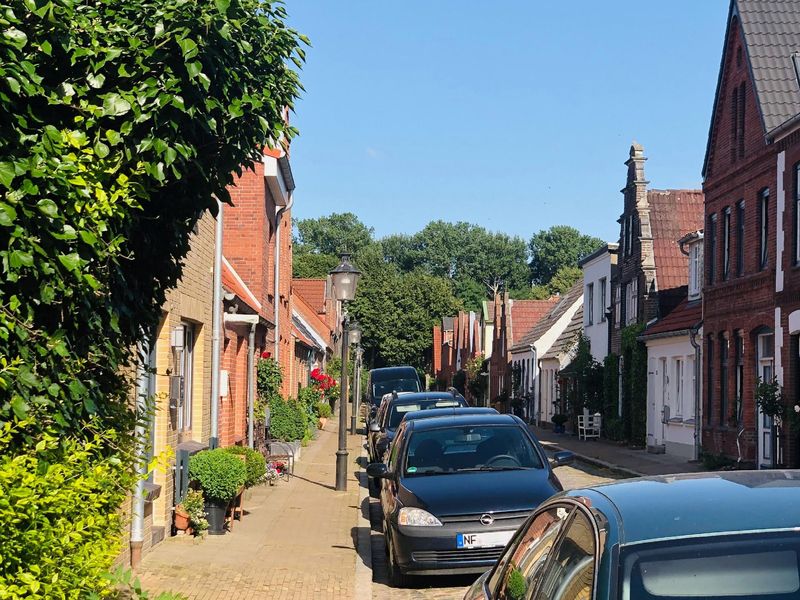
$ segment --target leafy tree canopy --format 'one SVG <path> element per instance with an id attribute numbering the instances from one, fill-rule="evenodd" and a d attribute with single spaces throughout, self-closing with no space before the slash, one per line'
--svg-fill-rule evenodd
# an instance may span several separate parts
<path id="1" fill-rule="evenodd" d="M 592 252 L 602 245 L 603 241 L 598 238 L 583 234 L 573 227 L 565 225 L 558 225 L 546 230 L 542 230 L 533 235 L 529 243 L 529 249 L 531 258 L 530 267 L 530 273 L 532 281 L 535 285 L 548 284 L 562 267 L 577 267 L 580 258 Z"/>
<path id="2" fill-rule="evenodd" d="M 356 256 L 366 247 L 373 243 L 373 229 L 362 223 L 354 213 L 334 213 L 329 216 L 312 219 L 303 219 L 295 222 L 296 231 L 294 252 L 299 254 L 312 253 L 337 256 L 343 252 L 348 252 Z"/>

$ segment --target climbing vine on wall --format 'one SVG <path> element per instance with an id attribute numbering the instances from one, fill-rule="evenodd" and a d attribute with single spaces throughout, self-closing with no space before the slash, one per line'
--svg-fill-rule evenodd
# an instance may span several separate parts
<path id="1" fill-rule="evenodd" d="M 622 415 L 623 435 L 632 445 L 641 446 L 646 445 L 646 412 L 647 390 L 647 354 L 645 344 L 638 339 L 644 329 L 644 325 L 638 324 L 624 328 L 621 333 L 622 367 Z"/>

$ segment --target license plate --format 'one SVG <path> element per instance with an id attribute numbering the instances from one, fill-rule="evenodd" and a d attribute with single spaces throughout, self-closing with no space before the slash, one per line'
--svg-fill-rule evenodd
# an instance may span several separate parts
<path id="1" fill-rule="evenodd" d="M 513 536 L 514 532 L 513 530 L 510 531 L 500 531 L 481 533 L 477 533 L 457 534 L 457 548 L 481 548 L 505 546 Z"/>

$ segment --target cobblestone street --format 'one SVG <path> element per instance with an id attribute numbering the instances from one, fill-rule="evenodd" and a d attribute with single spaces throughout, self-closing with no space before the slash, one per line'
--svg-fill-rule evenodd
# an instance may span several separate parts
<path id="1" fill-rule="evenodd" d="M 475 578 L 474 576 L 430 577 L 419 577 L 411 578 L 410 586 L 406 589 L 396 589 L 389 586 L 387 580 L 385 548 L 380 517 L 380 506 L 377 499 L 370 498 L 370 511 L 373 573 L 372 596 L 373 600 L 460 600 L 469 586 Z M 586 463 L 577 462 L 572 466 L 559 467 L 555 471 L 565 489 L 570 489 L 603 483 L 619 478 L 618 474 L 604 469 L 600 469 Z"/>

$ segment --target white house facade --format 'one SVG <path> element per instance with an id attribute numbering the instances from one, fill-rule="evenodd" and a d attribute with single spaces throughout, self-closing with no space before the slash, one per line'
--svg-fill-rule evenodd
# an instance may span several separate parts
<path id="1" fill-rule="evenodd" d="M 593 358 L 601 363 L 609 353 L 609 320 L 608 315 L 611 308 L 611 291 L 612 271 L 616 268 L 618 243 L 610 243 L 604 245 L 580 261 L 579 265 L 583 271 L 583 323 L 584 335 L 589 342 Z"/>

